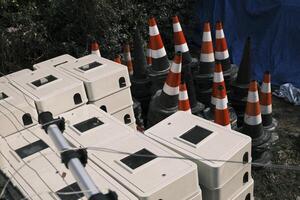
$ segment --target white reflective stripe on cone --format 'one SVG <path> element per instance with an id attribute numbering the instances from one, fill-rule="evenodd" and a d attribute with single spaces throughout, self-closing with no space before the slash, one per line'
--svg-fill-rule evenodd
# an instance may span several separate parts
<path id="1" fill-rule="evenodd" d="M 163 48 L 156 50 L 152 50 L 151 48 L 151 57 L 155 59 L 160 58 L 166 56 L 166 52 L 164 46 Z"/>
<path id="2" fill-rule="evenodd" d="M 157 26 L 156 25 L 154 26 L 150 26 L 149 29 L 149 34 L 150 36 L 154 36 L 159 35 L 159 31 Z"/>
<path id="3" fill-rule="evenodd" d="M 203 32 L 203 34 L 202 41 L 205 42 L 212 42 L 211 32 Z"/>
<path id="4" fill-rule="evenodd" d="M 91 52 L 91 53 L 100 57 L 101 57 L 100 51 L 98 50 L 94 51 Z"/>
<path id="5" fill-rule="evenodd" d="M 181 64 L 178 64 L 173 62 L 171 66 L 170 71 L 174 73 L 181 73 Z"/>
<path id="6" fill-rule="evenodd" d="M 254 103 L 259 102 L 258 92 L 256 91 L 257 92 L 248 91 L 247 102 Z"/>
<path id="7" fill-rule="evenodd" d="M 180 91 L 179 94 L 179 100 L 188 100 L 188 95 L 186 90 L 184 91 Z"/>
<path id="8" fill-rule="evenodd" d="M 182 31 L 182 29 L 180 23 L 177 23 L 173 24 L 173 30 L 174 32 L 178 32 Z"/>
<path id="9" fill-rule="evenodd" d="M 226 50 L 222 52 L 215 51 L 215 58 L 218 60 L 223 60 L 229 58 L 229 55 L 228 50 Z"/>
<path id="10" fill-rule="evenodd" d="M 261 110 L 261 114 L 271 114 L 272 112 L 272 105 L 264 106 L 266 105 L 260 105 Z"/>
<path id="11" fill-rule="evenodd" d="M 261 124 L 262 120 L 261 115 L 254 116 L 250 116 L 246 114 L 244 116 L 244 122 L 249 125 L 257 125 Z"/>
<path id="12" fill-rule="evenodd" d="M 216 39 L 221 39 L 225 37 L 223 30 L 216 30 Z"/>
<path id="13" fill-rule="evenodd" d="M 163 89 L 163 91 L 167 94 L 171 96 L 178 95 L 179 93 L 179 87 L 171 87 L 166 83 L 165 82 Z"/>
<path id="14" fill-rule="evenodd" d="M 227 105 L 228 101 L 227 97 L 223 99 L 220 99 L 216 98 L 216 109 L 221 110 L 223 110 L 227 108 Z"/>
<path id="15" fill-rule="evenodd" d="M 213 82 L 218 83 L 220 83 L 224 81 L 223 73 L 221 72 L 214 72 L 213 81 Z"/>
<path id="16" fill-rule="evenodd" d="M 187 43 L 186 43 L 179 45 L 175 45 L 175 51 L 178 52 L 179 51 L 183 53 L 189 51 L 189 49 Z"/>
<path id="17" fill-rule="evenodd" d="M 214 62 L 215 61 L 214 56 L 214 54 L 212 53 L 207 54 L 201 53 L 200 57 L 200 61 L 203 62 Z"/>
<path id="18" fill-rule="evenodd" d="M 264 93 L 271 93 L 271 84 L 269 83 L 263 83 L 261 86 L 261 92 Z"/>

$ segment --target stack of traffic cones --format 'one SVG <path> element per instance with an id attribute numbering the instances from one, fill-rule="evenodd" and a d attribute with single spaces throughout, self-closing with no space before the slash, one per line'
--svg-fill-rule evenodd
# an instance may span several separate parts
<path id="1" fill-rule="evenodd" d="M 210 100 L 210 95 L 212 91 L 212 85 L 213 71 L 215 63 L 213 45 L 211 34 L 210 25 L 209 21 L 203 24 L 205 25 L 204 26 L 202 40 L 200 59 L 198 71 L 196 73 L 194 77 L 196 86 L 197 98 L 199 101 L 207 105 L 209 104 Z"/>
<path id="2" fill-rule="evenodd" d="M 230 129 L 231 129 L 230 116 L 228 108 L 228 102 L 225 84 L 223 80 L 223 83 L 219 84 L 214 91 L 214 98 L 215 105 L 214 118 L 214 122 Z"/>
<path id="3" fill-rule="evenodd" d="M 210 120 L 216 120 L 216 117 L 219 117 L 215 115 L 216 111 L 215 111 L 217 104 L 218 100 L 220 104 L 220 100 L 223 104 L 226 104 L 226 113 L 228 110 L 229 118 L 228 116 L 229 121 L 235 129 L 236 123 L 236 117 L 235 113 L 232 108 L 228 107 L 228 101 L 227 96 L 226 87 L 223 74 L 222 67 L 220 63 L 216 63 L 213 78 L 213 85 L 211 97 L 210 108 L 206 108 L 204 111 L 204 118 Z"/>
<path id="4" fill-rule="evenodd" d="M 169 116 L 174 113 L 178 110 L 178 103 L 179 87 L 181 80 L 181 72 L 182 60 L 182 56 L 180 52 L 177 52 L 174 59 L 169 72 L 166 80 L 162 90 L 157 91 L 155 95 L 152 98 L 149 107 L 147 126 L 150 127 L 154 125 Z"/>
<path id="5" fill-rule="evenodd" d="M 183 32 L 178 18 L 179 17 L 175 16 L 172 18 L 173 22 L 173 26 L 174 40 L 175 52 L 181 52 L 182 54 L 182 61 L 183 67 L 186 65 L 191 63 L 192 62 L 192 58 L 189 52 L 189 49 Z"/>
<path id="6" fill-rule="evenodd" d="M 247 98 L 247 102 L 246 109 L 244 117 L 244 123 L 242 129 L 242 133 L 246 134 L 252 138 L 252 153 L 254 161 L 254 162 L 269 163 L 271 158 L 271 154 L 269 151 L 271 143 L 271 133 L 263 130 L 259 99 L 257 83 L 256 81 L 251 81 L 249 85 L 249 89 Z"/>
<path id="7" fill-rule="evenodd" d="M 216 24 L 215 41 L 215 56 L 216 62 L 221 63 L 223 71 L 224 78 L 227 90 L 227 94 L 230 90 L 230 84 L 236 74 L 235 68 L 232 68 L 233 65 L 231 64 L 230 60 L 229 53 L 225 36 L 223 29 L 222 22 L 218 21 Z"/>
<path id="8" fill-rule="evenodd" d="M 167 56 L 165 48 L 157 26 L 156 21 L 154 17 L 153 17 L 149 19 L 149 28 L 150 46 L 151 60 L 152 64 L 149 68 L 149 75 L 151 79 L 152 83 L 152 94 L 155 94 L 157 90 L 161 89 L 164 83 L 164 81 L 167 75 L 170 68 L 170 64 L 168 59 Z"/>
<path id="9" fill-rule="evenodd" d="M 178 110 L 183 111 L 188 113 L 192 113 L 191 111 L 190 104 L 188 96 L 187 87 L 186 89 L 186 85 L 184 82 L 180 84 L 179 89 L 179 97 L 178 106 Z"/>
<path id="10" fill-rule="evenodd" d="M 96 40 L 93 40 L 91 44 L 91 48 L 90 46 L 91 50 L 91 54 L 97 55 L 97 56 L 101 57 L 100 50 L 99 51 L 99 46 Z"/>
<path id="11" fill-rule="evenodd" d="M 266 71 L 264 74 L 263 80 L 260 91 L 260 105 L 262 117 L 262 121 L 263 127 L 267 130 L 271 131 L 275 129 L 277 125 L 277 124 L 276 120 L 272 117 L 272 102 L 271 83 L 271 76 L 270 72 Z"/>
<path id="12" fill-rule="evenodd" d="M 250 38 L 247 38 L 247 40 L 245 44 L 241 63 L 240 64 L 236 80 L 235 80 L 231 83 L 231 87 L 230 100 L 232 106 L 236 112 L 237 116 L 237 126 L 240 127 L 243 125 L 243 121 L 245 109 L 247 101 L 247 95 L 249 84 L 251 80 L 251 72 L 250 53 L 251 47 Z"/>
<path id="13" fill-rule="evenodd" d="M 150 92 L 151 85 L 151 81 L 148 75 L 147 69 L 147 65 L 145 57 L 143 43 L 138 28 L 135 29 L 135 30 L 133 46 L 133 74 L 131 78 L 131 90 L 133 97 L 137 99 L 141 104 L 142 110 L 142 116 L 144 120 L 145 125 L 147 120 L 147 115 L 149 104 L 151 97 L 151 90 Z"/>
<path id="14" fill-rule="evenodd" d="M 121 64 L 121 57 L 118 53 L 116 56 L 115 54 L 114 61 L 115 62 Z"/>
<path id="15" fill-rule="evenodd" d="M 125 44 L 123 49 L 124 51 L 124 57 L 126 65 L 127 66 L 129 75 L 132 76 L 133 74 L 133 67 L 131 55 L 130 48 L 129 44 Z"/>

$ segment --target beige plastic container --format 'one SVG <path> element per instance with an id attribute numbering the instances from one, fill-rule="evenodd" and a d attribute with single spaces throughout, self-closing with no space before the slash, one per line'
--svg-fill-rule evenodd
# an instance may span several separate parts
<path id="1" fill-rule="evenodd" d="M 37 113 L 35 107 L 34 101 L 22 94 L 22 93 L 7 82 L 0 82 L 0 122 L 1 126 L 0 131 L 0 136 L 3 137 L 37 124 Z"/>
<path id="2" fill-rule="evenodd" d="M 253 179 L 251 179 L 248 184 L 247 184 L 239 191 L 232 197 L 229 199 L 236 200 L 254 200 L 254 183 Z"/>
<path id="3" fill-rule="evenodd" d="M 76 59 L 76 58 L 68 54 L 63 54 L 65 55 L 58 56 L 48 60 L 38 63 L 33 65 L 33 69 L 36 70 L 41 68 L 50 67 L 50 68 L 59 66 L 60 65 L 75 61 Z"/>
<path id="4" fill-rule="evenodd" d="M 119 120 L 121 122 L 127 125 L 130 125 L 135 124 L 135 120 L 133 108 L 134 107 L 130 106 L 126 108 L 117 112 L 112 114 L 112 116 Z"/>
<path id="5" fill-rule="evenodd" d="M 107 59 L 92 54 L 80 58 L 73 62 L 68 63 L 60 65 L 57 68 L 67 73 L 80 80 L 84 83 L 89 101 L 96 101 L 119 91 L 130 87 L 130 81 L 128 73 L 127 67 Z"/>
<path id="6" fill-rule="evenodd" d="M 85 92 L 84 86 L 82 82 L 68 75 L 61 72 L 54 68 L 42 68 L 37 70 L 30 73 L 25 73 L 19 76 L 13 77 L 11 79 L 11 84 L 18 89 L 23 93 L 34 100 L 37 108 L 38 112 L 51 111 L 55 115 L 62 113 L 80 106 L 87 102 L 87 98 Z"/>
<path id="7" fill-rule="evenodd" d="M 232 130 L 228 129 L 199 117 L 183 112 L 179 111 L 149 129 L 145 131 L 145 135 L 157 141 L 175 151 L 185 157 L 196 159 L 194 162 L 198 165 L 198 171 L 200 184 L 211 189 L 216 189 L 220 188 L 235 176 L 237 172 L 242 170 L 251 160 L 251 138 Z"/>
<path id="8" fill-rule="evenodd" d="M 73 185 L 73 190 L 78 192 L 79 188 L 74 187 L 75 180 L 69 170 L 61 162 L 60 156 L 56 152 L 56 148 L 47 134 L 38 126 L 34 126 L 27 130 L 12 135 L 0 140 L 1 156 L 1 161 L 0 166 L 2 171 L 9 177 L 15 173 L 12 183 L 19 188 L 25 197 L 30 196 L 30 199 L 60 199 L 58 193 L 59 192 L 67 192 L 72 190 L 65 190 Z M 118 196 L 118 199 L 129 200 L 136 200 L 137 198 L 92 162 L 89 162 L 85 168 L 103 194 L 107 193 L 109 189 L 116 192 Z M 78 199 L 78 196 L 71 196 L 70 199 Z M 81 193 L 80 195 L 81 199 L 86 199 Z"/>

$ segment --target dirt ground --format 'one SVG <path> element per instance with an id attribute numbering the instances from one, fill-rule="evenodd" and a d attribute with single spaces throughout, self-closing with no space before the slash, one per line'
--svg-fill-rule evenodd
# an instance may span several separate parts
<path id="1" fill-rule="evenodd" d="M 278 121 L 278 126 L 276 130 L 279 136 L 278 142 L 272 146 L 272 150 L 273 156 L 272 163 L 277 164 L 300 166 L 300 106 L 295 106 L 273 96 L 273 115 Z M 255 189 L 254 195 L 256 200 L 300 200 L 300 171 L 292 171 L 276 169 L 262 169 L 260 170 L 253 170 L 252 174 L 254 179 Z"/>

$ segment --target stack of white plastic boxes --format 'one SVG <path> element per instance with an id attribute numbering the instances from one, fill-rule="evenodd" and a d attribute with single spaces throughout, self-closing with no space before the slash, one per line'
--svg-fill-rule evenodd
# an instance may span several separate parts
<path id="1" fill-rule="evenodd" d="M 37 124 L 37 113 L 35 107 L 34 101 L 23 94 L 17 89 L 10 84 L 10 76 L 0 78 L 0 122 L 1 126 L 0 131 L 0 136 L 4 137 L 5 136 L 12 134 L 25 129 L 34 125 Z M 27 70 L 23 71 L 25 74 Z"/>
<path id="2" fill-rule="evenodd" d="M 253 200 L 253 180 L 251 176 L 251 138 L 235 131 L 232 131 L 213 123 L 193 115 L 183 112 L 178 112 L 147 130 L 144 134 L 175 151 L 185 157 L 191 158 L 198 166 L 199 182 L 203 195 L 203 199 L 208 200 L 225 200 L 229 199 L 238 200 Z"/>
<path id="3" fill-rule="evenodd" d="M 136 127 L 132 104 L 133 104 L 130 88 L 131 83 L 130 82 L 127 67 L 104 58 L 93 55 L 89 55 L 76 59 L 68 55 L 63 55 L 40 63 L 34 65 L 34 69 L 38 69 L 48 67 L 52 68 L 55 67 L 59 70 L 70 75 L 84 83 L 89 103 L 93 104 L 117 118 L 117 119 L 135 129 Z"/>
<path id="4" fill-rule="evenodd" d="M 193 162 L 179 159 L 170 159 L 170 157 L 178 157 L 181 156 L 171 150 L 117 121 L 109 115 L 93 105 L 86 105 L 63 114 L 61 116 L 65 118 L 67 122 L 66 128 L 64 135 L 68 141 L 77 147 L 87 147 L 89 151 L 89 159 L 115 179 L 127 189 L 140 199 L 159 200 L 159 199 L 186 200 L 202 200 L 201 191 L 198 182 L 197 167 Z"/>
<path id="5" fill-rule="evenodd" d="M 11 181 L 20 191 L 25 199 L 32 199 L 55 200 L 59 199 L 63 200 L 80 199 L 85 199 L 83 193 L 80 193 L 80 188 L 70 172 L 61 162 L 60 155 L 56 152 L 56 148 L 50 138 L 38 125 L 0 139 L 0 169 L 5 173 L 7 177 L 13 177 Z M 138 200 L 135 196 L 93 163 L 89 162 L 85 168 L 96 184 L 102 193 L 106 194 L 110 190 L 115 191 L 120 199 L 129 200 Z M 11 195 L 15 196 L 15 192 Z"/>

